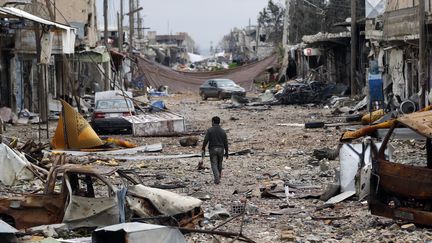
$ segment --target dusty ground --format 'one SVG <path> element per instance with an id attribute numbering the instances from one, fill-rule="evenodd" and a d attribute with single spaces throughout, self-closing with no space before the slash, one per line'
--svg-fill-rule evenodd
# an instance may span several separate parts
<path id="1" fill-rule="evenodd" d="M 338 122 L 343 118 L 330 117 L 331 110 L 320 107 L 294 106 L 274 106 L 267 110 L 259 108 L 225 109 L 219 107 L 228 101 L 211 100 L 202 102 L 196 94 L 182 94 L 164 98 L 169 109 L 186 117 L 188 130 L 205 130 L 211 125 L 210 120 L 212 116 L 220 116 L 222 120 L 221 126 L 227 130 L 231 151 L 250 149 L 254 152 L 247 155 L 229 157 L 224 163 L 223 179 L 220 185 L 213 185 L 211 170 L 197 171 L 196 168 L 199 158 L 122 162 L 120 166 L 128 168 L 135 168 L 144 174 L 159 174 L 160 182 L 185 182 L 187 187 L 174 190 L 181 193 L 190 195 L 196 192 L 210 193 L 211 199 L 204 202 L 203 207 L 207 212 L 218 203 L 229 211 L 235 202 L 246 196 L 248 213 L 244 218 L 243 234 L 258 242 L 279 242 L 284 241 L 281 236 L 286 240 L 301 242 L 422 242 L 432 241 L 432 232 L 427 229 L 418 228 L 409 231 L 401 230 L 399 222 L 374 216 L 369 213 L 366 202 L 349 201 L 338 204 L 334 209 L 314 210 L 324 203 L 317 199 L 296 199 L 299 195 L 312 194 L 322 191 L 328 183 L 334 182 L 335 169 L 338 165 L 338 161 L 318 161 L 311 155 L 314 149 L 328 147 L 335 148 L 342 131 L 336 128 L 318 129 L 305 129 L 301 127 L 276 126 L 281 123 L 302 123 L 310 121 L 329 121 Z M 273 180 L 282 180 L 292 185 L 308 186 L 313 189 L 296 190 L 288 202 L 284 199 L 270 199 L 257 197 L 256 188 Z M 176 137 L 164 138 L 136 138 L 129 136 L 120 136 L 133 140 L 141 145 L 162 142 L 164 147 L 162 154 L 176 154 L 199 153 L 203 138 L 201 134 L 199 145 L 194 148 L 180 146 Z M 23 140 L 36 137 L 36 126 L 7 127 L 6 135 L 19 137 Z M 219 229 L 238 233 L 241 223 L 241 219 L 237 219 Z M 210 236 L 192 235 L 187 237 L 189 242 L 210 242 L 214 240 Z M 209 229 L 223 222 L 223 220 L 207 220 L 202 228 Z M 319 216 L 347 216 L 340 220 L 314 220 Z M 156 182 L 155 177 L 144 177 L 146 184 L 151 185 Z M 284 210 L 280 216 L 273 213 L 281 214 L 280 206 L 288 204 L 290 208 Z M 254 191 L 246 195 L 241 193 L 249 189 Z M 50 134 L 52 135 L 55 123 L 52 123 Z M 208 157 L 204 165 L 209 169 Z M 232 194 L 237 190 L 240 194 Z"/>

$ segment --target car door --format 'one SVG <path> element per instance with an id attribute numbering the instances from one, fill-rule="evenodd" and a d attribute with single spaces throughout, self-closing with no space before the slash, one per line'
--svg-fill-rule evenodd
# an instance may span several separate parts
<path id="1" fill-rule="evenodd" d="M 77 173 L 68 173 L 65 178 L 69 196 L 69 200 L 64 215 L 63 222 L 68 224 L 70 228 L 104 226 L 116 224 L 120 223 L 120 211 L 121 207 L 118 202 L 116 189 L 106 181 L 93 174 Z M 97 190 L 93 187 L 97 186 Z"/>
<path id="2" fill-rule="evenodd" d="M 212 97 L 217 97 L 218 95 L 217 84 L 215 80 L 211 80 L 209 83 L 209 93 L 208 91 L 209 95 L 207 96 Z"/>
<path id="3" fill-rule="evenodd" d="M 212 89 L 211 82 L 212 84 L 213 80 L 208 80 L 201 86 L 200 90 L 201 88 L 201 93 L 204 94 L 205 97 L 211 97 Z"/>

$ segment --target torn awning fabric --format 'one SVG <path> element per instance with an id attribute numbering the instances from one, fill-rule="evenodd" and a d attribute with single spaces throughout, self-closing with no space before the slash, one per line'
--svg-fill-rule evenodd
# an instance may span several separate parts
<path id="1" fill-rule="evenodd" d="M 137 79 L 143 79 L 146 86 L 158 87 L 167 85 L 170 90 L 179 92 L 186 91 L 197 91 L 206 79 L 225 78 L 232 80 L 247 90 L 253 90 L 253 84 L 254 78 L 269 68 L 274 66 L 277 61 L 277 55 L 272 55 L 260 61 L 232 69 L 208 72 L 184 72 L 176 71 L 170 68 L 141 57 L 138 58 L 138 75 Z"/>

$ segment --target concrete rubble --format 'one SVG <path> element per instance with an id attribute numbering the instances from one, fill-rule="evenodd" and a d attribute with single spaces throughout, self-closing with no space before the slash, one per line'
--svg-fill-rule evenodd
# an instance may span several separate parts
<path id="1" fill-rule="evenodd" d="M 253 242 L 432 242 L 432 92 L 427 74 L 431 73 L 429 36 L 432 0 L 422 1 L 352 1 L 352 8 L 343 8 L 349 1 L 315 1 L 298 4 L 269 2 L 257 18 L 257 25 L 233 29 L 216 45 L 210 47 L 210 56 L 201 55 L 189 32 L 161 35 L 143 24 L 140 1 L 129 1 L 129 13 L 118 13 L 120 26 L 111 29 L 105 22 L 103 35 L 97 31 L 97 0 L 77 0 L 70 4 L 60 1 L 3 1 L 0 11 L 0 243 L 86 243 L 117 242 L 122 243 Z M 200 149 L 213 116 L 220 116 L 229 143 L 218 183 L 209 161 L 215 155 Z M 230 93 L 215 84 L 201 99 L 198 92 L 205 80 L 211 81 L 218 78 L 231 79 L 243 87 L 241 93 Z M 123 29 L 126 16 L 130 18 L 130 30 Z M 113 12 L 108 1 L 104 1 L 104 10 Z"/>
<path id="2" fill-rule="evenodd" d="M 236 110 L 219 108 L 223 101 L 214 101 L 203 103 L 198 107 L 191 102 L 200 98 L 177 95 L 166 99 L 166 103 L 175 110 L 181 111 L 184 116 L 195 122 L 189 126 L 193 130 L 204 130 L 213 114 L 199 115 L 210 109 L 217 111 L 223 120 L 223 127 L 227 129 L 232 151 L 250 148 L 249 152 L 230 157 L 224 164 L 225 168 L 221 187 L 212 185 L 211 176 L 207 158 L 204 159 L 204 170 L 195 170 L 201 159 L 200 153 L 190 156 L 197 151 L 197 147 L 180 145 L 178 137 L 149 137 L 145 143 L 164 143 L 163 150 L 144 150 L 139 148 L 92 153 L 76 151 L 64 151 L 63 160 L 71 162 L 121 169 L 134 171 L 130 176 L 137 182 L 141 181 L 146 185 L 162 186 L 183 195 L 191 195 L 203 199 L 201 206 L 205 213 L 202 223 L 195 225 L 197 231 L 211 230 L 226 221 L 226 225 L 219 227 L 224 234 L 242 225 L 243 235 L 258 242 L 299 241 L 320 242 L 325 241 L 388 240 L 401 238 L 405 240 L 425 239 L 432 238 L 432 234 L 428 230 L 384 218 L 371 215 L 367 201 L 362 200 L 364 193 L 356 189 L 352 174 L 349 170 L 349 181 L 345 179 L 347 171 L 342 158 L 347 156 L 324 156 L 336 149 L 347 152 L 352 151 L 347 147 L 343 149 L 339 146 L 339 137 L 342 132 L 339 127 L 325 127 L 320 130 L 294 126 L 275 126 L 282 123 L 301 123 L 324 119 L 331 124 L 341 122 L 345 118 L 332 115 L 332 110 L 318 107 L 298 108 L 287 106 L 275 106 L 269 110 L 254 112 L 255 116 L 251 118 L 249 110 Z M 26 231 L 30 235 L 35 234 L 60 239 L 66 235 L 74 235 L 72 229 L 65 230 L 56 226 L 42 226 L 40 230 Z M 333 189 L 332 197 L 346 190 L 352 198 L 326 201 L 332 196 L 323 199 L 322 195 L 327 191 L 327 185 L 337 184 Z M 23 182 L 19 185 L 3 187 L 9 189 L 0 193 L 4 196 L 11 195 L 12 189 L 24 192 L 34 189 Z M 211 240 L 208 234 L 196 233 L 185 233 L 186 242 Z M 169 221 L 141 215 L 134 218 L 140 222 L 156 224 L 169 223 Z M 412 145 L 401 142 L 395 145 L 413 151 Z M 43 159 L 55 162 L 57 157 L 48 153 Z M 105 153 L 112 156 L 118 153 L 126 160 L 119 157 L 103 158 Z M 15 126 L 7 131 L 7 135 L 16 134 Z M 138 138 L 129 135 L 130 141 L 139 144 Z M 51 165 L 46 161 L 40 165 L 48 169 Z M 400 153 L 395 151 L 392 158 L 400 158 Z M 296 117 L 288 116 L 293 112 L 297 113 Z M 198 137 L 198 148 L 202 137 Z M 320 149 L 319 155 L 313 152 Z M 349 163 L 358 164 L 350 159 Z M 363 147 L 360 142 L 357 148 Z M 132 156 L 137 158 L 129 161 Z"/>

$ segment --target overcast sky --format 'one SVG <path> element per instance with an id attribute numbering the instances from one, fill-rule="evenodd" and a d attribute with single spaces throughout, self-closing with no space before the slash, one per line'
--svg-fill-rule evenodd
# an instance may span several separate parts
<path id="1" fill-rule="evenodd" d="M 268 0 L 140 0 L 140 4 L 144 8 L 141 12 L 144 16 L 144 25 L 154 30 L 159 34 L 166 34 L 180 32 L 188 32 L 204 53 L 208 52 L 211 41 L 215 47 L 222 37 L 235 27 L 244 27 L 248 25 L 250 19 L 252 25 L 256 24 L 256 20 L 259 12 L 267 5 Z M 109 18 L 110 25 L 115 25 L 117 12 L 119 8 L 119 0 L 109 0 Z M 97 0 L 98 16 L 99 26 L 103 26 L 103 19 L 102 10 L 103 0 Z M 127 12 L 129 0 L 124 0 L 125 12 Z M 128 25 L 128 19 L 125 17 L 125 24 Z M 282 0 L 277 0 L 274 2 L 279 2 Z"/>

